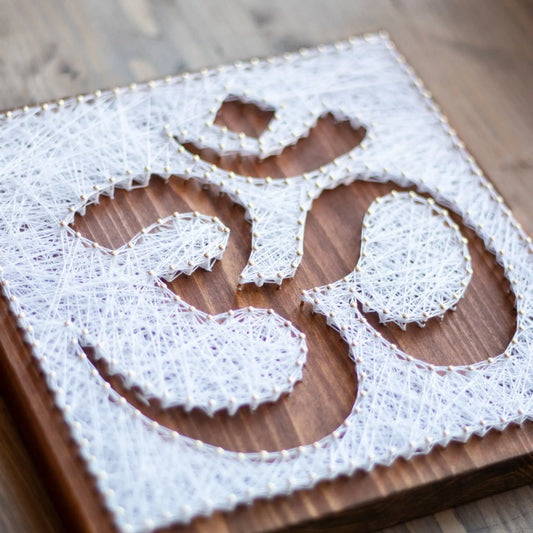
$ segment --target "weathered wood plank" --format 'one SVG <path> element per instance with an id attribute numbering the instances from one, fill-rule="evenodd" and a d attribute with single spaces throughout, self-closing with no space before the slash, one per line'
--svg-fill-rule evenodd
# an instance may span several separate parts
<path id="1" fill-rule="evenodd" d="M 530 102 L 533 85 L 533 11 L 527 1 L 422 1 L 358 2 L 335 0 L 331 2 L 242 1 L 231 4 L 180 1 L 156 4 L 143 0 L 83 4 L 54 0 L 38 2 L 5 0 L 0 7 L 1 109 L 116 85 L 256 55 L 269 55 L 381 28 L 388 29 L 396 43 L 426 83 L 464 141 L 526 227 L 533 229 L 533 200 L 531 144 L 533 137 L 533 107 Z M 511 483 L 528 481 L 530 461 L 521 455 L 533 451 L 533 430 L 527 426 L 455 446 L 369 475 L 322 485 L 315 491 L 257 504 L 228 516 L 218 514 L 194 525 L 199 532 L 212 528 L 247 531 L 278 527 L 329 512 L 338 513 L 323 529 L 358 519 L 374 527 L 385 510 L 396 513 L 397 519 L 465 499 L 473 499 Z M 211 276 L 179 281 L 175 288 L 200 307 L 217 311 L 244 305 L 272 306 L 299 317 L 303 329 L 315 330 L 325 350 L 346 352 L 339 339 L 306 310 L 295 309 L 299 289 L 337 279 L 353 266 L 357 256 L 359 231 L 356 222 L 375 195 L 387 190 L 359 185 L 325 194 L 316 204 L 306 231 L 306 267 L 283 291 L 233 290 L 250 239 L 240 210 L 216 195 L 172 179 L 167 186 L 156 181 L 134 201 L 124 194 L 125 206 L 145 205 L 150 216 L 148 220 L 120 215 L 117 201 L 109 204 L 109 213 L 95 212 L 95 226 L 83 221 L 98 238 L 103 237 L 113 220 L 127 219 L 117 226 L 122 240 L 158 215 L 194 206 L 224 214 L 233 230 L 232 250 Z M 312 352 L 301 389 L 278 406 L 266 406 L 253 413 L 239 413 L 235 420 L 221 416 L 211 421 L 177 412 L 163 413 L 151 405 L 149 414 L 180 430 L 231 447 L 246 449 L 275 448 L 314 440 L 342 420 L 354 397 L 356 384 L 347 357 L 327 357 L 321 349 L 315 358 Z M 447 357 L 456 364 L 493 356 L 507 340 L 514 315 L 498 268 L 494 268 L 491 257 L 480 252 L 475 265 L 476 277 L 468 292 L 471 301 L 444 320 L 410 337 L 389 328 L 384 333 L 415 355 Z M 406 525 L 407 530 L 444 530 L 457 522 L 467 529 L 528 524 L 531 488 Z M 400 493 L 433 475 L 443 478 L 506 459 L 512 461 L 493 471 L 490 480 L 468 476 L 453 491 L 441 486 L 440 501 L 420 495 L 421 506 L 409 508 L 390 499 L 388 506 L 371 507 L 372 495 Z M 109 523 L 64 431 L 58 431 L 55 450 L 74 477 L 60 483 L 74 499 L 84 498 L 85 511 L 73 518 L 85 522 L 93 516 L 92 527 L 100 531 Z M 50 410 L 43 420 L 32 420 L 47 435 L 46 424 L 62 426 L 26 353 L 6 318 L 2 341 L 4 350 L 21 355 L 17 372 L 37 389 L 20 413 L 33 404 Z M 338 399 L 327 403 L 334 409 L 311 418 L 305 427 L 298 427 L 299 414 L 314 389 L 326 395 L 333 383 L 339 390 Z M 316 260 L 317 243 L 330 242 L 336 262 L 326 265 Z M 255 171 L 295 174 L 294 157 Z M 354 499 L 369 502 L 364 515 L 343 512 Z M 478 352 L 465 354 L 465 336 L 475 335 L 482 339 Z M 214 298 L 208 288 L 201 299 L 198 287 L 210 287 L 217 279 L 225 289 Z M 426 349 L 437 333 L 442 347 L 439 353 Z M 355 221 L 346 235 L 336 231 L 348 217 Z M 248 172 L 257 165 L 249 161 L 239 161 Z M 0 515 L 17 520 L 5 505 Z M 3 388 L 3 395 L 13 404 L 9 389 Z M 333 132 L 327 129 L 318 138 L 330 138 Z M 173 193 L 161 196 L 158 186 Z M 470 236 L 475 249 L 482 247 Z M 332 359 L 337 366 L 323 366 Z M 518 512 L 510 516 L 513 504 Z M 521 465 L 524 470 L 508 470 Z"/>

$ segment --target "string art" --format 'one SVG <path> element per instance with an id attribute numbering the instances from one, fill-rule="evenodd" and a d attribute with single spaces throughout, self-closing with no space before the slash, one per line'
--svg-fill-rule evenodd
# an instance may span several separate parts
<path id="1" fill-rule="evenodd" d="M 274 58 L 247 62 L 7 112 L 0 119 L 0 272 L 2 288 L 87 465 L 118 528 L 123 531 L 148 530 L 264 498 L 312 487 L 318 482 L 428 452 L 437 444 L 444 445 L 533 417 L 531 365 L 533 334 L 532 244 L 388 37 L 381 33 Z M 158 398 L 164 406 L 198 407 L 209 413 L 277 400 L 301 379 L 307 351 L 305 335 L 274 311 L 248 308 L 212 316 L 192 307 L 168 289 L 165 282 L 200 267 L 208 269 L 223 255 L 229 232 L 222 221 L 197 213 L 177 213 L 146 228 L 119 250 L 108 249 L 72 230 L 74 216 L 117 188 L 145 187 L 154 173 L 167 180 L 172 174 L 214 185 L 245 209 L 252 233 L 251 256 L 239 279 L 240 283 L 278 283 L 293 276 L 302 258 L 306 215 L 322 191 L 359 180 L 414 186 L 420 194 L 395 193 L 374 202 L 364 220 L 361 257 L 353 272 L 341 280 L 306 291 L 303 295 L 347 341 L 360 387 L 351 412 L 339 429 L 312 444 L 274 452 L 236 453 L 179 434 L 142 415 L 104 379 L 86 355 L 87 347 L 147 399 Z M 475 231 L 503 268 L 515 297 L 518 324 L 511 342 L 501 355 L 469 366 L 439 367 L 414 358 L 382 338 L 367 322 L 363 313 L 376 310 L 383 322 L 423 324 L 459 304 L 473 274 L 467 244 L 445 209 L 452 210 Z M 183 146 L 190 142 L 218 153 L 269 156 L 298 141 L 326 113 L 368 132 L 362 144 L 317 170 L 282 180 L 252 178 L 231 173 L 203 161 Z M 229 131 L 214 124 L 217 110 L 229 96 L 274 112 L 273 118 L 259 139 Z"/>

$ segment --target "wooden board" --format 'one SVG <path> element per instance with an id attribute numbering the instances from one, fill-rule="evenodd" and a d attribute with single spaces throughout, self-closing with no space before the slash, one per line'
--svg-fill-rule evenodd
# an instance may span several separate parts
<path id="1" fill-rule="evenodd" d="M 178 279 L 173 286 L 187 301 L 207 311 L 217 312 L 247 305 L 274 308 L 308 334 L 311 349 L 303 380 L 291 396 L 253 412 L 241 409 L 235 418 L 218 414 L 213 420 L 196 412 L 187 414 L 177 409 L 162 412 L 158 405 L 141 406 L 146 414 L 183 433 L 236 450 L 275 449 L 310 442 L 333 430 L 347 414 L 355 397 L 357 385 L 345 345 L 320 317 L 299 306 L 299 290 L 333 281 L 350 271 L 357 260 L 362 213 L 376 196 L 386 193 L 391 187 L 359 183 L 324 193 L 315 205 L 307 223 L 305 258 L 295 279 L 283 284 L 283 289 L 247 287 L 236 292 L 237 275 L 245 261 L 250 244 L 249 227 L 243 220 L 242 211 L 212 189 L 205 190 L 176 178 L 166 184 L 154 176 L 149 188 L 129 193 L 119 192 L 113 201 L 105 199 L 75 223 L 82 232 L 104 244 L 117 246 L 161 215 L 194 209 L 218 216 L 233 229 L 229 249 L 211 274 L 195 273 L 191 279 Z M 356 523 L 363 529 L 376 528 L 532 480 L 533 428 L 528 424 L 521 429 L 512 428 L 502 434 L 493 433 L 464 445 L 454 445 L 408 462 L 397 462 L 393 467 L 319 485 L 315 490 L 257 503 L 228 515 L 217 513 L 211 519 L 195 521 L 191 530 L 265 531 L 320 518 L 324 521 L 300 528 L 351 529 Z M 112 530 L 111 523 L 69 438 L 68 433 L 18 332 L 2 303 L 2 393 L 10 401 L 48 471 L 65 516 L 69 515 L 69 529 L 75 526 L 94 531 Z M 376 325 L 384 335 L 413 355 L 441 364 L 465 364 L 498 354 L 510 339 L 515 316 L 501 271 L 476 237 L 466 230 L 476 271 L 465 302 L 441 324 L 433 321 L 426 329 L 410 328 L 406 332 Z M 482 139 L 480 161 L 501 191 L 526 225 L 531 225 L 531 197 L 523 193 L 513 201 L 513 190 L 505 179 L 510 173 L 527 180 L 527 165 L 511 147 L 514 136 L 500 120 L 499 142 L 495 144 L 492 117 L 474 109 L 477 104 L 484 112 L 489 108 L 491 87 L 466 103 L 454 101 L 458 90 L 447 82 L 429 86 L 447 98 L 460 123 L 463 109 L 491 132 L 478 132 Z M 354 132 L 346 125 L 324 120 L 308 139 L 279 157 L 260 163 L 252 159 L 229 158 L 213 162 L 246 174 L 277 177 L 294 174 L 319 166 L 361 141 L 361 132 Z M 228 105 L 219 118 L 230 127 L 257 130 L 262 121 L 250 108 Z M 502 101 L 520 129 L 527 132 L 527 121 L 518 117 L 520 101 L 513 106 Z M 505 172 L 494 163 L 497 153 L 509 145 Z M 310 413 L 308 406 L 315 395 L 324 400 Z M 514 12 L 517 18 L 528 13 L 518 3 Z M 135 396 L 123 390 L 118 379 L 112 384 L 136 402 Z M 429 58 L 418 71 L 424 78 L 424 67 L 432 72 Z M 477 82 L 465 75 L 475 88 Z M 213 154 L 200 153 L 208 160 Z M 516 33 L 510 41 L 519 41 Z"/>
<path id="2" fill-rule="evenodd" d="M 311 443 L 337 428 L 350 412 L 356 393 L 356 381 L 346 345 L 321 317 L 300 306 L 300 290 L 334 281 L 351 271 L 357 262 L 363 216 L 370 203 L 378 196 L 391 190 L 393 186 L 368 183 L 357 183 L 324 193 L 311 211 L 306 227 L 304 259 L 295 278 L 278 287 L 237 287 L 238 274 L 246 262 L 250 247 L 250 227 L 244 220 L 242 209 L 235 206 L 212 187 L 208 188 L 175 177 L 167 182 L 154 175 L 149 186 L 132 192 L 118 191 L 113 199 L 105 198 L 75 222 L 76 229 L 101 244 L 115 248 L 125 243 L 144 226 L 175 211 L 186 212 L 197 210 L 206 214 L 219 216 L 232 230 L 226 257 L 210 272 L 199 272 L 189 278 L 181 277 L 171 284 L 172 289 L 190 303 L 210 313 L 249 305 L 275 309 L 307 334 L 310 350 L 303 380 L 291 395 L 253 411 L 243 408 L 234 416 L 219 413 L 212 418 L 198 411 L 187 412 L 180 408 L 163 409 L 156 401 L 145 407 L 133 391 L 125 389 L 120 378 L 107 375 L 105 364 L 98 364 L 99 369 L 120 393 L 149 417 L 183 434 L 236 451 L 276 450 Z M 463 227 L 462 231 L 467 235 L 475 273 L 465 299 L 455 312 L 442 321 L 432 319 L 423 330 L 414 325 L 404 332 L 398 328 L 381 326 L 375 317 L 369 315 L 375 327 L 387 338 L 409 353 L 438 364 L 467 364 L 501 353 L 512 337 L 515 317 L 511 298 L 502 272 L 475 234 Z M 358 515 L 366 523 L 374 520 L 370 511 L 376 504 L 387 509 L 397 498 L 402 507 L 420 511 L 422 499 L 413 497 L 430 486 L 442 496 L 450 489 L 455 492 L 458 480 L 479 476 L 484 484 L 505 457 L 498 453 L 496 461 L 477 450 L 475 442 L 468 446 L 474 458 L 460 464 L 444 465 L 435 453 L 425 459 L 425 465 L 417 471 L 408 463 L 402 465 L 404 472 L 399 476 L 397 465 L 383 473 L 388 481 L 382 485 L 379 473 L 361 474 L 348 481 L 321 485 L 318 489 L 292 497 L 288 522 L 309 518 L 309 504 L 319 515 L 336 510 L 351 509 L 350 522 Z M 318 167 L 355 146 L 364 138 L 364 130 L 353 131 L 347 122 L 338 124 L 329 116 L 320 122 L 307 138 L 275 157 L 262 161 L 247 157 L 222 158 L 188 145 L 203 158 L 229 170 L 251 175 L 277 178 L 296 174 Z M 261 111 L 235 102 L 224 104 L 217 121 L 237 130 L 247 129 L 251 133 L 260 134 Z M 260 531 L 270 526 L 254 516 L 256 511 L 243 522 L 238 513 L 214 518 L 226 522 L 230 529 Z M 41 377 L 35 371 L 33 377 L 21 378 L 17 394 L 26 398 L 36 386 Z M 523 454 L 523 449 L 506 434 L 494 439 L 503 442 L 511 461 Z M 16 355 L 27 360 L 27 370 L 37 370 L 25 346 L 16 354 L 8 347 L 6 351 L 7 366 Z M 283 501 L 268 503 L 269 511 L 280 520 Z M 91 487 L 91 479 L 79 479 L 68 491 L 76 498 L 81 483 Z M 72 459 L 60 456 L 55 448 L 54 454 L 64 468 Z M 69 469 L 81 474 L 83 466 L 68 464 Z M 67 433 L 61 422 L 57 419 L 53 424 Z M 66 454 L 75 455 L 74 446 L 68 446 Z M 350 487 L 348 492 L 337 493 L 342 485 Z M 8 331 L 10 339 L 16 335 L 14 328 Z M 109 527 L 104 519 L 98 530 Z M 392 513 L 397 519 L 400 508 Z M 451 452 L 442 451 L 444 459 Z"/>

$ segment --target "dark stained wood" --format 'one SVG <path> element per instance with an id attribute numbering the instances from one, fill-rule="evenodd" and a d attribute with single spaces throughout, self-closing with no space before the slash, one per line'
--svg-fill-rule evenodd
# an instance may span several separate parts
<path id="1" fill-rule="evenodd" d="M 274 110 L 266 108 L 264 109 L 252 103 L 244 102 L 235 97 L 228 97 L 222 104 L 217 114 L 214 123 L 237 133 L 244 133 L 249 136 L 258 138 L 267 127 L 269 123 L 274 116 Z"/>
<path id="2" fill-rule="evenodd" d="M 283 0 L 224 3 L 150 3 L 144 0 L 75 4 L 56 0 L 5 0 L 0 7 L 1 74 L 0 109 L 172 73 L 255 55 L 262 56 L 338 39 L 360 32 L 386 28 L 430 89 L 452 123 L 526 228 L 533 229 L 531 168 L 533 60 L 533 12 L 527 0 L 500 0 L 384 1 L 287 2 Z M 203 310 L 223 310 L 248 304 L 272 306 L 299 325 L 325 335 L 322 346 L 342 354 L 332 359 L 337 367 L 324 367 L 324 352 L 311 353 L 304 378 L 290 397 L 252 413 L 242 410 L 234 420 L 221 415 L 209 420 L 198 413 L 160 412 L 156 404 L 148 408 L 148 414 L 179 430 L 238 449 L 273 448 L 316 439 L 344 417 L 357 391 L 346 348 L 309 309 L 297 307 L 300 287 L 328 282 L 343 275 L 357 259 L 361 215 L 369 202 L 389 188 L 358 184 L 326 193 L 317 201 L 307 223 L 305 259 L 299 275 L 280 290 L 247 288 L 235 293 L 235 285 L 249 242 L 249 230 L 240 211 L 214 189 L 207 191 L 174 177 L 167 185 L 155 177 L 148 189 L 119 196 L 95 217 L 89 231 L 102 237 L 116 220 L 115 247 L 158 216 L 194 207 L 218 215 L 233 228 L 229 251 L 211 274 L 196 273 L 179 281 L 173 288 Z M 430 455 L 318 486 L 315 490 L 243 507 L 228 515 L 220 513 L 193 523 L 193 531 L 265 531 L 320 517 L 320 523 L 301 525 L 301 530 L 347 531 L 371 529 L 437 510 L 531 481 L 533 428 L 528 424 L 459 445 L 434 450 Z M 110 523 L 38 373 L 2 301 L 0 346 L 7 357 L 0 357 L 2 394 L 40 463 L 40 473 L 70 532 L 76 527 L 91 531 L 110 531 Z M 466 231 L 476 274 L 459 309 L 420 331 L 416 326 L 404 334 L 394 328 L 384 328 L 383 333 L 414 355 L 439 364 L 466 363 L 496 354 L 507 342 L 514 315 L 504 279 L 475 236 Z M 394 532 L 529 528 L 532 489 L 517 491 L 396 528 Z M 319 416 L 297 432 L 289 429 L 300 421 L 299 405 L 306 405 L 306 381 L 314 382 L 325 395 L 325 383 L 335 383 L 336 400 L 327 402 L 327 424 Z M 219 161 L 219 165 L 240 164 L 243 174 L 294 175 L 300 171 L 292 165 L 305 163 L 317 166 L 310 151 L 281 161 L 269 160 L 264 168 L 254 160 Z M 14 532 L 34 527 L 36 531 L 59 528 L 58 519 L 45 508 L 25 504 L 30 515 L 47 517 L 30 525 L 0 501 L 0 517 Z M 335 265 L 325 264 L 318 259 L 323 241 L 335 248 Z M 11 464 L 4 472 L 14 487 L 21 487 L 20 478 L 7 476 L 17 467 L 0 449 L 0 464 Z M 261 429 L 261 419 L 269 428 L 278 415 L 285 431 Z M 333 133 L 328 128 L 317 135 L 319 144 Z M 22 470 L 24 479 L 36 478 L 29 467 Z M 319 152 L 328 155 L 334 149 L 329 141 Z M 342 387 L 334 379 L 334 368 L 342 374 Z M 215 281 L 220 281 L 222 290 L 213 298 Z M 341 220 L 352 220 L 340 235 Z M 244 129 L 238 120 L 227 127 Z M 0 427 L 9 427 L 10 421 L 0 419 Z M 431 349 L 436 336 L 439 350 Z M 207 287 L 202 297 L 196 288 Z M 235 107 L 235 120 L 242 112 Z"/>
<path id="3" fill-rule="evenodd" d="M 3 459 L 0 463 L 0 507 L 2 511 L 0 515 L 0 531 L 7 533 L 18 533 L 22 531 L 32 531 L 37 530 L 49 533 L 55 532 L 60 533 L 57 526 L 58 517 L 41 483 L 35 477 L 31 463 L 21 442 L 20 437 L 14 429 L 13 423 L 3 401 L 0 405 L 0 453 Z"/>

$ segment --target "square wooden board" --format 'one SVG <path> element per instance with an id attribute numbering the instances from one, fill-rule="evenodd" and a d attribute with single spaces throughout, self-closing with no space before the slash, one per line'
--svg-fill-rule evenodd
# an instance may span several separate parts
<path id="1" fill-rule="evenodd" d="M 511 427 L 502 434 L 494 432 L 482 439 L 475 438 L 464 445 L 454 444 L 408 462 L 400 461 L 389 468 L 377 468 L 372 472 L 321 484 L 313 490 L 240 508 L 230 514 L 217 513 L 210 519 L 197 519 L 189 530 L 263 531 L 291 526 L 299 530 L 352 530 L 357 524 L 363 529 L 373 529 L 532 481 L 533 427 L 526 423 L 522 428 Z M 2 332 L 0 339 L 3 391 L 49 474 L 49 482 L 58 492 L 57 500 L 74 528 L 89 531 L 112 531 L 111 519 L 105 511 L 64 424 L 3 300 L 0 309 Z M 188 205 L 218 211 L 225 216 L 240 242 L 247 243 L 247 226 L 241 222 L 241 213 L 213 191 L 203 191 L 176 178 L 166 185 L 165 194 L 157 194 L 164 185 L 154 178 L 153 185 L 144 193 L 129 193 L 118 199 L 136 216 L 128 221 L 120 209 L 102 204 L 109 211 L 92 212 L 78 222 L 80 229 L 102 240 L 124 239 L 154 218 Z M 466 344 L 483 323 L 483 351 L 478 354 L 480 358 L 494 355 L 507 341 L 513 318 L 512 304 L 506 294 L 505 283 L 492 258 L 478 246 L 476 260 L 481 273 L 472 307 L 465 311 L 473 322 L 468 326 L 460 316 L 451 332 L 431 338 L 431 328 L 424 331 L 422 341 L 396 331 L 389 332 L 399 344 L 414 347 L 423 342 L 444 343 L 443 351 L 455 364 L 466 363 L 449 351 L 455 333 Z M 348 190 L 332 191 L 309 220 L 309 235 L 316 233 L 315 244 L 310 238 L 306 255 L 324 263 L 316 252 L 317 243 L 332 242 L 331 250 L 323 250 L 323 258 L 334 256 L 337 260 L 321 273 L 311 264 L 302 276 L 302 287 L 294 279 L 291 288 L 295 294 L 317 276 L 325 282 L 337 279 L 356 261 L 357 255 L 335 256 L 338 240 L 352 239 L 352 251 L 357 249 L 359 228 L 355 224 L 351 235 L 339 235 L 332 217 L 348 215 L 358 219 L 374 197 L 387 191 L 386 187 L 356 184 Z M 348 380 L 341 384 L 330 399 L 334 415 L 318 416 L 310 425 L 298 417 L 298 401 L 294 406 L 239 414 L 240 430 L 231 429 L 238 440 L 233 444 L 248 449 L 285 445 L 293 439 L 312 439 L 328 429 L 321 423 L 335 424 L 335 417 L 342 417 L 347 401 L 355 392 L 356 384 Z M 281 159 L 262 169 L 253 161 L 236 161 L 260 175 L 294 174 L 294 160 L 303 165 L 317 165 L 311 158 L 322 152 L 327 159 L 341 142 L 357 142 L 357 134 L 329 123 L 316 133 L 303 155 L 290 154 L 290 161 Z M 309 310 L 295 311 L 293 297 L 284 302 L 269 290 L 266 295 L 247 289 L 241 294 L 235 293 L 232 272 L 238 269 L 242 257 L 235 254 L 234 263 L 214 272 L 215 279 L 226 280 L 226 298 L 248 299 L 256 306 L 266 299 L 275 298 L 291 312 L 301 312 L 301 319 L 316 324 L 317 335 L 330 335 L 323 343 L 345 352 L 341 342 L 326 331 L 319 317 L 310 316 Z M 207 423 L 200 415 L 190 421 L 181 413 L 164 414 L 152 405 L 150 415 L 187 429 L 188 433 L 223 443 L 231 421 L 221 417 L 217 426 L 206 429 Z M 304 378 L 308 383 L 321 384 L 326 390 L 347 363 L 339 357 L 338 368 L 321 363 Z M 205 276 L 183 289 L 207 305 L 223 305 L 223 301 L 213 302 L 209 290 L 210 281 Z M 446 100 L 445 110 L 460 116 L 464 103 L 454 100 L 454 88 L 443 83 L 440 101 Z M 476 152 L 490 179 L 493 172 L 489 141 Z M 273 430 L 259 431 L 258 417 L 270 417 Z M 531 198 L 521 201 L 523 222 L 532 227 L 524 205 L 531 207 Z M 507 190 L 501 169 L 493 167 L 505 198 Z M 477 114 L 490 116 L 491 111 L 481 97 Z M 358 208 L 347 214 L 346 200 L 352 198 Z M 521 102 L 506 104 L 518 114 Z M 497 309 L 490 319 L 481 310 Z M 431 70 L 429 57 L 424 64 L 424 68 Z M 299 404 L 306 404 L 305 393 Z M 230 110 L 225 120 L 232 121 Z M 244 109 L 236 114 L 247 116 Z M 306 525 L 307 520 L 320 520 Z M 251 428 L 248 435 L 242 428 Z"/>

